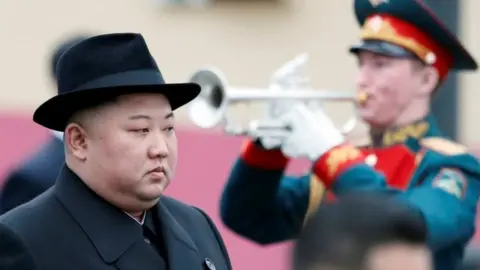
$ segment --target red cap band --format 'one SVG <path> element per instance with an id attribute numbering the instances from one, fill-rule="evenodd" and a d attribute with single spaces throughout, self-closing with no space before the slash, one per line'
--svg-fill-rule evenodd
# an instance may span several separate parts
<path id="1" fill-rule="evenodd" d="M 362 28 L 361 37 L 364 40 L 382 40 L 402 47 L 410 51 L 420 58 L 423 62 L 436 68 L 439 74 L 440 80 L 444 79 L 448 73 L 453 63 L 453 56 L 447 49 L 442 47 L 429 36 L 414 25 L 408 22 L 393 16 L 385 14 L 374 14 L 367 18 Z"/>

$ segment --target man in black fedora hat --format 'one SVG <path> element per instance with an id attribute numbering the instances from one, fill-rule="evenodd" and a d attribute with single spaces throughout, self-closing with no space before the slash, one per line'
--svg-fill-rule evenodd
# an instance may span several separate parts
<path id="1" fill-rule="evenodd" d="M 177 142 L 174 126 L 174 110 L 194 99 L 200 92 L 199 85 L 187 83 L 166 84 L 141 34 L 122 33 L 95 36 L 77 44 L 64 53 L 57 66 L 58 88 L 64 92 L 43 103 L 35 112 L 33 118 L 35 122 L 47 128 L 64 132 L 65 156 L 66 163 L 53 187 L 31 201 L 16 208 L 0 217 L 0 223 L 6 226 L 13 234 L 21 239 L 26 248 L 17 250 L 18 255 L 29 254 L 33 259 L 38 269 L 52 270 L 115 269 L 129 270 L 170 269 L 176 270 L 231 269 L 228 253 L 220 235 L 210 218 L 202 210 L 163 195 L 173 177 L 177 161 Z M 3 254 L 9 247 L 0 242 L 0 262 Z"/>
<path id="2" fill-rule="evenodd" d="M 62 132 L 53 130 L 47 141 L 43 144 L 30 156 L 11 171 L 3 181 L 3 185 L 0 191 L 0 215 L 32 199 L 48 189 L 53 185 L 62 165 L 64 164 L 65 159 L 63 143 L 62 141 L 63 137 Z M 69 48 L 75 44 L 87 38 L 87 35 L 75 35 L 66 39 L 56 46 L 50 60 L 50 69 L 51 77 L 56 81 L 56 65 L 61 55 Z"/>

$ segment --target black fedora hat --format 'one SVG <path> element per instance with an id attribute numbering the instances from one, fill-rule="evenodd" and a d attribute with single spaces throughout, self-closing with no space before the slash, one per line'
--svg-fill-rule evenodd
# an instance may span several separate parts
<path id="1" fill-rule="evenodd" d="M 138 93 L 156 93 L 164 95 L 168 99 L 173 111 L 194 99 L 200 92 L 200 86 L 193 83 L 187 83 L 167 84 L 150 52 L 142 35 L 134 33 L 116 33 L 91 37 L 76 44 L 65 52 L 60 58 L 57 65 L 57 85 L 59 94 L 51 98 L 39 106 L 34 112 L 33 119 L 36 123 L 53 130 L 63 131 L 68 121 L 75 112 L 97 105 L 122 95 Z"/>

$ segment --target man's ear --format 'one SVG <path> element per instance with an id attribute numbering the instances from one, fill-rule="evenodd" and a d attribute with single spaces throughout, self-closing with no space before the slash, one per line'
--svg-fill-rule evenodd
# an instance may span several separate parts
<path id="1" fill-rule="evenodd" d="M 76 123 L 70 123 L 66 128 L 64 134 L 64 143 L 66 148 L 68 152 L 72 153 L 74 157 L 75 157 L 79 160 L 84 161 L 87 159 L 87 133 L 85 129 L 80 125 Z"/>
<path id="2" fill-rule="evenodd" d="M 433 92 L 437 87 L 439 83 L 439 74 L 437 70 L 433 67 L 431 66 L 426 66 L 422 71 L 421 77 L 422 82 L 419 90 L 421 94 L 426 95 L 431 95 Z"/>

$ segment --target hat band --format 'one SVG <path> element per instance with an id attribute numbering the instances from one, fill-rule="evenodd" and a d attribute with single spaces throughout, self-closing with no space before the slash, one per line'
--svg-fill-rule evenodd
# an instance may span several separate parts
<path id="1" fill-rule="evenodd" d="M 425 46 L 421 44 L 415 38 L 411 37 L 404 36 L 398 33 L 393 24 L 379 15 L 375 15 L 374 17 L 368 18 L 362 30 L 360 37 L 364 40 L 380 40 L 392 43 L 403 47 L 415 53 L 420 59 L 428 64 L 434 64 L 432 63 L 428 63 L 427 55 L 432 51 Z"/>
<path id="2" fill-rule="evenodd" d="M 166 83 L 161 73 L 158 70 L 147 69 L 143 70 L 128 71 L 104 76 L 88 82 L 79 86 L 71 91 L 77 91 L 91 89 L 107 88 L 118 87 L 139 86 L 152 85 L 162 85 Z"/>
<path id="3" fill-rule="evenodd" d="M 381 40 L 404 47 L 417 55 L 423 62 L 436 68 L 439 73 L 440 78 L 443 79 L 450 69 L 452 57 L 447 50 L 446 50 L 428 35 L 430 34 L 424 32 L 411 23 L 400 18 L 386 14 L 373 14 L 366 19 L 361 34 L 361 38 L 364 40 Z"/>

